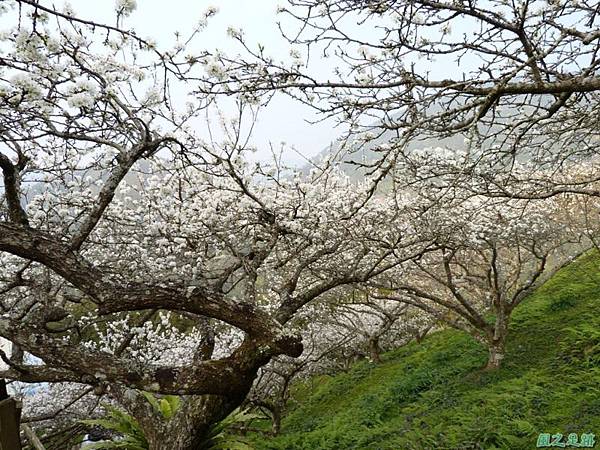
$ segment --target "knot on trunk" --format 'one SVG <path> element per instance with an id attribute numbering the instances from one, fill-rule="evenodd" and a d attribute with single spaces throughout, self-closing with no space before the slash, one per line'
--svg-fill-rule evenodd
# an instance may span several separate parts
<path id="1" fill-rule="evenodd" d="M 277 348 L 281 353 L 294 358 L 299 357 L 302 353 L 304 349 L 301 336 L 296 335 L 282 335 L 276 339 L 275 343 Z"/>

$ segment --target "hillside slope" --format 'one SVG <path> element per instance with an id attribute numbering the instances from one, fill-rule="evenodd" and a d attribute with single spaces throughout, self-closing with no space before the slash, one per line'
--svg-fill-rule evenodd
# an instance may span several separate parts
<path id="1" fill-rule="evenodd" d="M 561 270 L 515 311 L 504 367 L 496 372 L 481 371 L 487 355 L 483 347 L 466 334 L 452 330 L 435 333 L 419 345 L 414 343 L 385 355 L 382 365 L 361 362 L 348 372 L 331 377 L 318 377 L 301 386 L 297 386 L 291 411 L 284 420 L 282 435 L 272 439 L 260 438 L 255 444 L 257 449 L 347 450 L 352 449 L 535 449 L 539 433 L 562 433 L 565 437 L 570 433 L 594 433 L 600 436 L 600 257 L 588 253 Z"/>

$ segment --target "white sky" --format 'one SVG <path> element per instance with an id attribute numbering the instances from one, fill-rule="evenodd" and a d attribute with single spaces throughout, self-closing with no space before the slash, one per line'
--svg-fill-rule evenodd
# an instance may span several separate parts
<path id="1" fill-rule="evenodd" d="M 277 4 L 286 4 L 286 0 L 172 0 L 168 2 L 161 0 L 137 0 L 137 10 L 125 21 L 125 26 L 136 30 L 137 34 L 144 38 L 153 38 L 161 49 L 170 48 L 175 41 L 174 32 L 179 31 L 185 38 L 210 6 L 216 6 L 220 12 L 209 20 L 208 26 L 190 48 L 191 53 L 218 48 L 233 56 L 242 51 L 239 44 L 227 36 L 227 28 L 232 27 L 242 29 L 250 45 L 256 48 L 257 43 L 263 44 L 268 54 L 278 59 L 288 58 L 290 46 L 280 33 L 276 22 L 287 18 L 276 14 Z M 313 110 L 280 94 L 262 111 L 254 128 L 252 143 L 258 147 L 258 159 L 267 159 L 270 153 L 269 142 L 277 148 L 282 141 L 294 147 L 308 159 L 324 149 L 343 132 L 335 127 L 333 121 L 311 124 L 307 120 L 313 121 L 318 118 Z M 70 5 L 80 17 L 114 25 L 115 0 L 69 0 Z M 311 73 L 327 79 L 336 60 L 317 59 L 315 53 L 311 56 Z M 434 66 L 439 78 L 455 75 L 456 65 L 417 61 L 418 65 Z M 350 23 L 353 32 L 368 40 L 375 38 L 373 28 L 367 24 L 359 26 Z M 286 154 L 286 163 L 304 165 L 304 158 L 289 150 Z M 62 9 L 65 0 L 41 0 L 42 4 Z M 292 27 L 297 28 L 299 24 L 288 19 L 284 24 L 286 30 Z M 197 130 L 201 136 L 207 137 L 207 130 Z M 185 95 L 175 99 L 183 104 L 186 100 Z M 218 123 L 216 116 L 214 122 Z"/>
<path id="2" fill-rule="evenodd" d="M 282 2 L 274 0 L 173 0 L 169 3 L 162 0 L 137 0 L 137 9 L 125 22 L 126 26 L 134 28 L 140 37 L 152 37 L 160 47 L 167 47 L 174 42 L 174 33 L 179 30 L 184 37 L 200 19 L 209 6 L 217 6 L 220 12 L 209 20 L 209 24 L 195 44 L 207 49 L 219 48 L 230 54 L 238 54 L 241 50 L 239 44 L 227 36 L 227 27 L 241 28 L 250 42 L 263 44 L 271 55 L 281 58 L 286 58 L 290 48 L 287 42 L 281 36 L 276 23 L 283 18 L 276 14 L 277 5 Z M 268 108 L 262 110 L 254 130 L 252 142 L 257 146 L 259 157 L 266 158 L 269 154 L 268 145 L 271 141 L 277 148 L 282 141 L 295 146 L 297 150 L 308 157 L 314 156 L 326 147 L 342 133 L 334 128 L 332 122 L 314 125 L 306 123 L 306 119 L 314 120 L 316 116 L 310 108 L 301 105 L 282 95 L 278 95 Z M 69 0 L 71 5 L 79 16 L 100 22 L 114 24 L 114 0 Z M 303 164 L 303 158 L 292 152 L 286 154 L 287 163 Z M 60 8 L 63 2 L 59 0 L 54 6 Z"/>

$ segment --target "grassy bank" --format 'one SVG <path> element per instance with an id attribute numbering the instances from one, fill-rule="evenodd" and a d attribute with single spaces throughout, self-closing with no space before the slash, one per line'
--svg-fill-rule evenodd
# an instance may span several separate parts
<path id="1" fill-rule="evenodd" d="M 384 362 L 380 366 L 362 361 L 346 373 L 315 378 L 295 388 L 293 404 L 283 422 L 282 434 L 275 438 L 256 438 L 256 449 L 337 449 L 534 449 L 539 433 L 600 433 L 600 257 L 588 254 L 561 270 L 514 312 L 504 367 L 496 372 L 481 371 L 488 355 L 483 347 L 466 334 L 452 330 L 435 333 L 419 345 L 414 343 L 384 355 Z"/>

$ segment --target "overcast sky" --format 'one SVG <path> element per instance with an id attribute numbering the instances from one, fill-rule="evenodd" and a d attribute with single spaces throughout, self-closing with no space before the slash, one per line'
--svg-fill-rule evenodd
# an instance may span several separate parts
<path id="1" fill-rule="evenodd" d="M 243 29 L 248 43 L 256 48 L 257 43 L 263 44 L 268 54 L 278 59 L 289 58 L 290 47 L 278 30 L 277 21 L 286 20 L 285 16 L 276 14 L 278 4 L 286 5 L 286 0 L 170 0 L 137 0 L 137 10 L 125 21 L 125 27 L 134 28 L 139 36 L 154 39 L 162 49 L 170 48 L 175 41 L 174 34 L 178 30 L 184 37 L 193 29 L 209 7 L 216 6 L 219 10 L 218 14 L 210 19 L 207 27 L 190 49 L 191 53 L 218 48 L 233 56 L 242 51 L 239 44 L 227 35 L 227 29 L 231 27 Z M 252 143 L 257 146 L 259 159 L 266 159 L 269 154 L 269 143 L 279 146 L 282 141 L 295 148 L 307 158 L 316 155 L 342 134 L 342 130 L 334 127 L 333 121 L 311 124 L 307 120 L 313 121 L 318 118 L 313 110 L 294 101 L 283 95 L 278 95 L 261 114 L 254 130 Z M 69 0 L 70 5 L 80 17 L 113 25 L 115 20 L 115 0 Z M 310 72 L 326 79 L 336 61 L 319 59 L 312 53 Z M 456 76 L 456 65 L 440 64 L 418 60 L 416 64 L 431 66 L 438 78 Z M 360 26 L 351 23 L 352 31 L 363 39 L 372 40 L 376 39 L 375 31 L 368 23 Z M 302 157 L 291 151 L 286 154 L 288 163 L 299 165 L 305 161 Z M 42 4 L 62 9 L 65 0 L 41 0 Z M 297 23 L 288 18 L 283 27 L 287 30 L 299 27 Z M 200 128 L 199 134 L 206 138 L 208 133 Z M 180 100 L 182 104 L 186 101 L 185 96 L 181 96 Z M 460 32 L 469 32 L 463 26 Z"/>
<path id="2" fill-rule="evenodd" d="M 210 20 L 207 27 L 195 45 L 209 49 L 220 48 L 233 55 L 240 52 L 239 44 L 227 36 L 227 27 L 242 28 L 250 42 L 263 44 L 271 55 L 281 58 L 288 57 L 290 47 L 280 34 L 276 22 L 284 19 L 276 14 L 277 5 L 282 1 L 266 0 L 220 0 L 216 1 L 192 0 L 173 0 L 169 3 L 162 0 L 137 0 L 137 10 L 126 20 L 126 25 L 136 29 L 139 36 L 155 38 L 159 46 L 167 46 L 174 41 L 174 31 L 179 31 L 185 36 L 200 19 L 209 6 L 217 6 L 220 12 Z M 259 148 L 258 154 L 265 158 L 269 153 L 268 148 L 269 141 L 278 146 L 281 141 L 294 146 L 307 157 L 313 156 L 329 145 L 341 133 L 330 123 L 311 125 L 305 120 L 317 118 L 312 110 L 280 94 L 261 114 L 253 135 L 253 141 Z M 72 7 L 80 16 L 111 24 L 114 22 L 114 0 L 91 1 L 87 0 L 69 0 Z M 290 151 L 288 155 L 290 163 L 301 164 L 302 158 Z M 63 2 L 59 0 L 55 5 L 59 7 Z"/>

